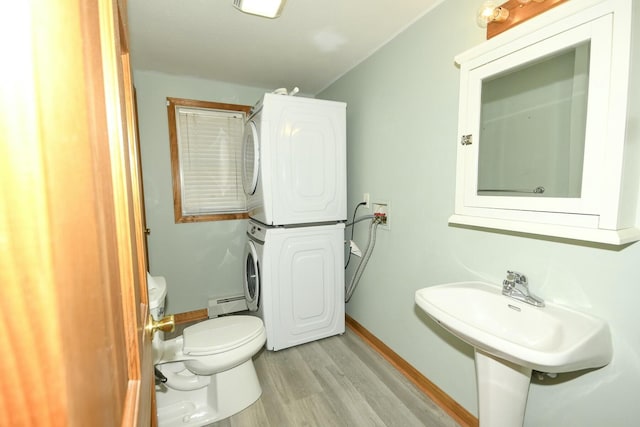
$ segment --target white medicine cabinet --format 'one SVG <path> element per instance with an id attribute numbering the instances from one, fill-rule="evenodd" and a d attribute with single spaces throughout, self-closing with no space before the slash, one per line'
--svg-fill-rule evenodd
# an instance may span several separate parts
<path id="1" fill-rule="evenodd" d="M 636 210 L 639 172 L 636 157 L 629 154 L 631 144 L 626 132 L 631 40 L 632 0 L 580 0 L 567 2 L 457 56 L 461 76 L 460 91 L 455 214 L 450 217 L 449 223 L 620 245 L 640 239 L 640 230 L 636 225 Z"/>

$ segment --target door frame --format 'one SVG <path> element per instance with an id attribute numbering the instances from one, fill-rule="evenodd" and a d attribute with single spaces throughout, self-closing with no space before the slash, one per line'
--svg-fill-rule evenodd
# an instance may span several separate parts
<path id="1" fill-rule="evenodd" d="M 6 369 L 0 403 L 0 425 L 66 426 L 71 425 L 149 425 L 151 421 L 152 364 L 150 340 L 145 331 L 148 312 L 142 206 L 127 33 L 126 2 L 113 0 L 52 2 L 45 0 L 25 0 L 11 4 L 0 32 L 10 62 L 0 69 L 0 242 L 1 300 L 3 324 L 0 343 L 7 350 L 3 359 Z"/>

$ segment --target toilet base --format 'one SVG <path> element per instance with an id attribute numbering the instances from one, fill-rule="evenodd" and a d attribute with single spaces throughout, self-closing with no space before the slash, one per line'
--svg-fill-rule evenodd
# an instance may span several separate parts
<path id="1" fill-rule="evenodd" d="M 159 427 L 200 427 L 224 419 L 237 413 L 254 403 L 260 396 L 262 392 L 253 363 L 251 358 L 237 367 L 212 375 L 208 386 L 193 391 L 182 391 L 169 388 L 164 386 L 156 387 L 158 422 Z"/>

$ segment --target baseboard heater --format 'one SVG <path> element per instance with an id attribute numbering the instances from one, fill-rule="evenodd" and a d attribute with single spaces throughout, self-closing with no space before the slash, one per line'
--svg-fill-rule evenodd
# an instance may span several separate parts
<path id="1" fill-rule="evenodd" d="M 234 295 L 236 296 L 231 296 L 209 299 L 208 306 L 208 318 L 214 318 L 226 314 L 249 310 L 244 295 Z"/>

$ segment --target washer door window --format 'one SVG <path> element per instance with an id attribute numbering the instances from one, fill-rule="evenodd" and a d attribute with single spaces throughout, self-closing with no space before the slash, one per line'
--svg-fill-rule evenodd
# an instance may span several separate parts
<path id="1" fill-rule="evenodd" d="M 254 242 L 248 241 L 246 245 L 245 254 L 245 260 L 244 289 L 247 305 L 250 311 L 258 311 L 260 288 L 260 275 L 258 257 Z"/>
<path id="2" fill-rule="evenodd" d="M 260 162 L 259 143 L 259 139 L 257 129 L 255 123 L 251 120 L 247 122 L 245 127 L 243 149 L 243 184 L 244 190 L 247 195 L 253 195 L 255 192 L 257 187 Z"/>

